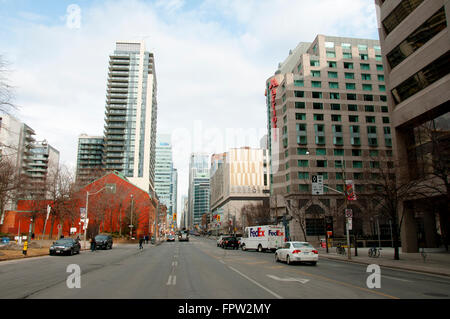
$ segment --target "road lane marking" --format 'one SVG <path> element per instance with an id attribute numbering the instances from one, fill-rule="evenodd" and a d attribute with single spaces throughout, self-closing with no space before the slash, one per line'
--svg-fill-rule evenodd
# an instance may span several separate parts
<path id="1" fill-rule="evenodd" d="M 306 276 L 314 277 L 331 282 L 346 286 L 352 288 L 356 288 L 356 289 L 375 294 L 385 297 L 393 299 L 400 299 L 400 298 L 386 294 L 373 290 L 357 286 L 343 282 L 331 279 L 320 275 L 316 275 L 302 271 L 298 270 L 294 270 L 297 272 L 302 274 Z"/>
<path id="2" fill-rule="evenodd" d="M 393 280 L 396 280 L 406 282 L 412 282 L 412 281 L 404 279 L 401 279 L 389 276 L 383 275 L 380 277 L 385 278 L 389 278 Z"/>
<path id="3" fill-rule="evenodd" d="M 177 261 L 173 261 L 172 264 L 173 267 L 176 267 L 177 265 Z"/>
<path id="4" fill-rule="evenodd" d="M 300 278 L 295 278 L 291 277 L 287 278 L 280 278 L 276 276 L 267 274 L 267 276 L 275 280 L 281 281 L 292 282 L 299 282 L 303 284 L 307 283 L 309 281 L 308 279 Z"/>
<path id="5" fill-rule="evenodd" d="M 176 283 L 176 275 L 170 275 L 166 284 L 167 285 L 175 285 Z"/>
<path id="6" fill-rule="evenodd" d="M 242 273 L 236 269 L 230 266 L 228 266 L 230 269 L 236 272 L 242 276 L 243 277 L 250 281 L 261 288 L 265 290 L 274 296 L 278 299 L 283 299 L 283 297 L 282 297 L 264 286 L 260 284 L 251 278 Z"/>
<path id="7" fill-rule="evenodd" d="M 222 262 L 220 263 L 225 264 L 225 262 L 224 261 L 220 259 L 219 262 Z"/>

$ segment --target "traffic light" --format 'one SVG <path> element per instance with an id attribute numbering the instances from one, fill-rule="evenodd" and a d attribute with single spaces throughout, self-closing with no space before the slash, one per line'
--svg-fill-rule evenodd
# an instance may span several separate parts
<path id="1" fill-rule="evenodd" d="M 326 230 L 328 237 L 331 237 L 333 233 L 333 220 L 331 216 L 326 216 L 325 218 L 325 222 Z"/>

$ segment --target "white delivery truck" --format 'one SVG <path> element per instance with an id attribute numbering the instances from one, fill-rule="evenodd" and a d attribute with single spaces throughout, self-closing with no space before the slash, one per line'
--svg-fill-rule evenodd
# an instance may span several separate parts
<path id="1" fill-rule="evenodd" d="M 250 249 L 254 249 L 260 252 L 267 250 L 275 251 L 277 249 L 283 246 L 285 237 L 284 228 L 283 226 L 269 225 L 262 226 L 251 226 L 245 228 L 243 236 L 241 240 L 241 249 L 244 251 Z"/>

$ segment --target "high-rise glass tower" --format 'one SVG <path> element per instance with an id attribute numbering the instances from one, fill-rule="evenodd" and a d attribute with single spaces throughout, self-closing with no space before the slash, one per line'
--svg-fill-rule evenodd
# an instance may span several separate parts
<path id="1" fill-rule="evenodd" d="M 160 134 L 157 136 L 156 147 L 156 157 L 155 180 L 155 190 L 161 202 L 168 207 L 168 215 L 172 215 L 176 210 L 176 193 L 177 189 L 176 178 L 176 169 L 173 168 L 171 137 L 169 134 L 168 134 Z"/>
<path id="2" fill-rule="evenodd" d="M 153 195 L 154 191 L 156 127 L 157 117 L 157 103 L 156 99 L 157 87 L 153 54 L 145 50 L 144 42 L 120 41 L 116 43 L 116 50 L 110 56 L 107 89 L 105 128 L 104 132 L 105 144 L 103 160 L 106 170 L 115 170 L 125 175 L 132 183 Z"/>
<path id="3" fill-rule="evenodd" d="M 209 157 L 207 154 L 193 153 L 191 156 L 189 170 L 189 187 L 188 194 L 189 198 L 188 205 L 188 227 L 191 228 L 201 225 L 202 215 L 209 212 L 210 208 L 210 184 L 209 161 Z"/>

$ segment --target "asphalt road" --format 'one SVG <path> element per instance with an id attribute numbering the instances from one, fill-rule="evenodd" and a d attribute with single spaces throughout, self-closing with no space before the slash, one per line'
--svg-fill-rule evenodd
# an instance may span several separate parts
<path id="1" fill-rule="evenodd" d="M 330 298 L 345 299 L 450 298 L 450 278 L 397 270 L 381 268 L 381 288 L 369 289 L 365 283 L 370 274 L 364 265 L 321 259 L 316 266 L 306 265 L 289 265 L 275 262 L 273 253 L 262 253 L 218 248 L 215 241 L 200 237 L 191 237 L 190 242 L 165 242 L 157 246 L 145 245 L 143 250 L 139 250 L 137 245 L 126 245 L 116 246 L 111 250 L 93 252 L 85 251 L 79 255 L 69 256 L 46 256 L 14 261 L 0 262 L 0 298 L 90 298 L 130 298 L 213 299 L 217 298 L 230 299 L 258 299 L 313 298 L 317 299 Z M 80 282 L 81 288 L 68 288 L 66 281 L 70 273 L 66 270 L 69 264 L 79 265 L 81 272 Z"/>

